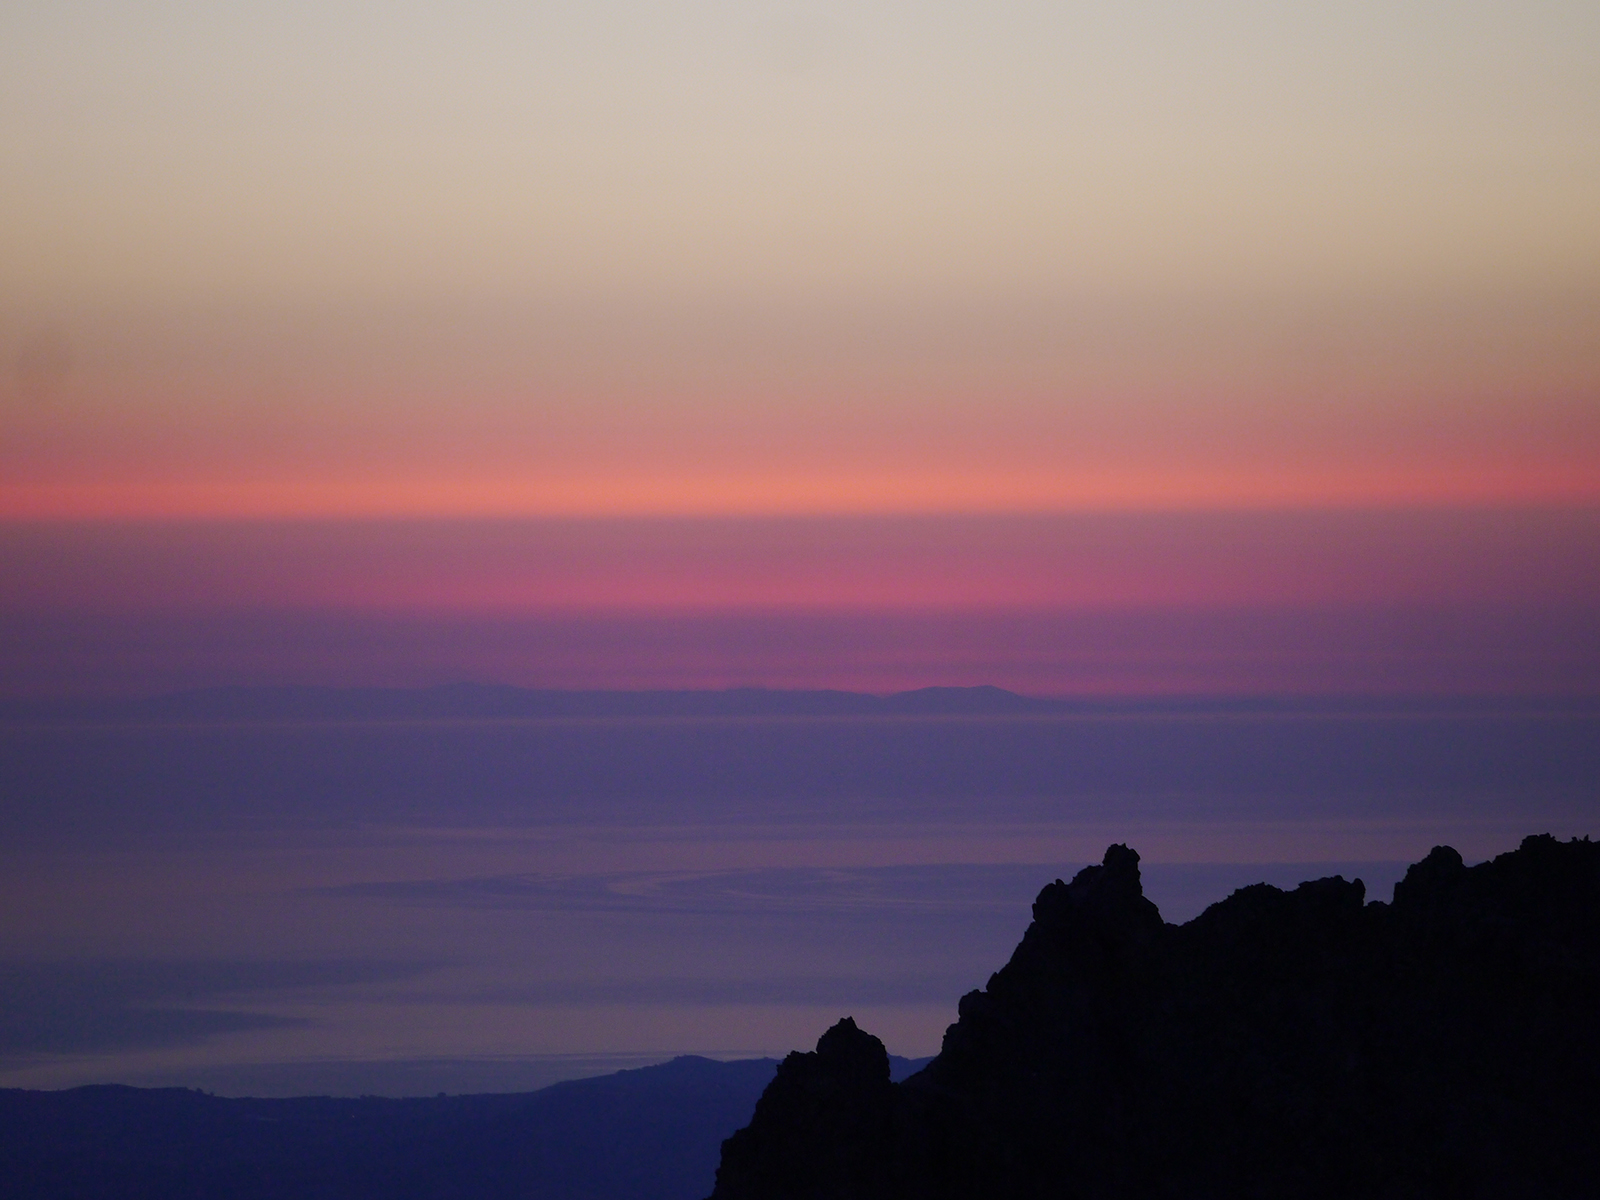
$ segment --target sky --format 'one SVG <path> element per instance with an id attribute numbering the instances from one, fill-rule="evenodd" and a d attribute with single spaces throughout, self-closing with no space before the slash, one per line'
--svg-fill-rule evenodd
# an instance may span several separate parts
<path id="1" fill-rule="evenodd" d="M 1600 495 L 1600 225 L 1600 18 L 1583 3 L 1124 4 L 298 3 L 214 5 L 100 1 L 8 8 L 0 20 L 0 152 L 11 165 L 0 205 L 0 338 L 10 359 L 0 509 L 5 518 L 709 515 L 1594 503 Z"/>
<path id="2" fill-rule="evenodd" d="M 0 386 L 0 537 L 15 564 L 0 599 L 13 646 L 0 685 L 10 695 L 278 681 L 259 661 L 196 660 L 206 622 L 245 622 L 308 682 L 496 680 L 565 686 L 1009 684 L 1033 691 L 1390 690 L 1393 680 L 1291 667 L 1230 680 L 1190 669 L 1038 670 L 1015 637 L 999 654 L 948 653 L 952 611 L 970 616 L 957 640 L 995 642 L 994 613 L 1053 613 L 1070 622 L 1146 610 L 1473 609 L 1443 624 L 1548 625 L 1557 647 L 1594 599 L 1600 442 L 1600 19 L 1589 4 L 1115 4 L 175 3 L 96 0 L 0 12 Z M 866 668 L 822 647 L 764 661 L 713 635 L 697 659 L 663 631 L 639 669 L 532 648 L 498 665 L 442 629 L 494 618 L 532 631 L 603 617 L 839 620 L 862 611 L 903 614 L 895 669 Z M 333 629 L 378 629 L 398 614 L 419 624 L 383 668 Z M 1597 683 L 1483 668 L 1461 688 L 1568 691 Z M 66 651 L 94 632 L 99 677 Z M 931 610 L 947 632 L 908 649 Z"/>
<path id="3" fill-rule="evenodd" d="M 1532 832 L 1594 833 L 1600 640 L 1600 7 L 1577 0 L 1099 2 L 494 0 L 69 0 L 0 6 L 0 1015 L 0 1083 L 162 1082 L 240 1091 L 506 1088 L 678 1054 L 783 1054 L 851 1011 L 900 1054 L 932 1054 L 957 997 L 1005 961 L 1038 887 L 1127 840 L 1144 854 L 1150 892 L 1175 920 L 1247 882 L 1360 873 L 1374 898 L 1438 842 L 1481 860 Z M 234 685 L 423 686 L 466 682 L 578 689 L 1003 687 L 1087 706 L 1005 720 L 368 722 L 74 719 L 70 702 Z"/>

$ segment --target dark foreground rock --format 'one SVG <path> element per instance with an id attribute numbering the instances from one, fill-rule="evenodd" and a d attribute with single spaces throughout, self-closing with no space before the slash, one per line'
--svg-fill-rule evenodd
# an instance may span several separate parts
<path id="1" fill-rule="evenodd" d="M 904 1083 L 890 1084 L 882 1044 L 846 1019 L 823 1036 L 814 1054 L 790 1054 L 761 1098 L 750 1125 L 725 1142 L 713 1200 L 988 1200 L 995 1197 L 1576 1197 L 1600 1194 L 1600 845 L 1541 836 L 1472 869 L 1446 846 L 1411 867 L 1390 904 L 1366 904 L 1362 882 L 1331 877 L 1285 892 L 1264 884 L 1242 889 L 1183 926 L 1167 925 L 1142 893 L 1136 852 L 1112 846 L 1101 864 L 1043 888 L 1020 946 L 984 989 L 965 996 L 938 1058 Z"/>

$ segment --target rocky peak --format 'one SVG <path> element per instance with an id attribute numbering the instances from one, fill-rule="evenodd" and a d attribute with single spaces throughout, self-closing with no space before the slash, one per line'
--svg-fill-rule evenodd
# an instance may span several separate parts
<path id="1" fill-rule="evenodd" d="M 860 1029 L 851 1017 L 845 1016 L 820 1037 L 815 1052 L 816 1070 L 819 1074 L 856 1083 L 869 1084 L 875 1082 L 889 1083 L 890 1065 L 886 1048 L 880 1039 Z"/>
<path id="2" fill-rule="evenodd" d="M 1136 852 L 1114 844 L 1100 863 L 1041 890 L 1022 943 L 985 989 L 964 996 L 938 1059 L 902 1085 L 889 1084 L 883 1046 L 846 1019 L 827 1031 L 815 1052 L 786 1059 L 748 1127 L 726 1143 L 715 1200 L 1088 1200 L 1092 1197 L 1255 1196 L 1268 1200 L 1344 1200 L 1351 1196 L 1574 1196 L 1590 1194 L 1599 1171 L 1600 1068 L 1600 844 L 1536 836 L 1515 851 L 1469 868 L 1452 848 L 1439 847 L 1409 870 L 1391 905 L 1366 905 L 1362 883 L 1331 876 L 1285 891 L 1262 883 L 1242 889 L 1184 926 L 1167 926 L 1142 892 Z"/>
<path id="3" fill-rule="evenodd" d="M 1394 886 L 1394 901 L 1397 906 L 1414 905 L 1429 906 L 1465 879 L 1466 869 L 1462 857 L 1453 847 L 1436 845 L 1425 858 L 1409 866 L 1403 879 Z"/>
<path id="4" fill-rule="evenodd" d="M 1041 891 L 1033 906 L 1033 916 L 1036 926 L 1044 933 L 1061 933 L 1076 929 L 1093 928 L 1109 933 L 1141 934 L 1148 935 L 1159 929 L 1162 923 L 1158 908 L 1143 895 L 1138 853 L 1126 845 L 1114 844 L 1106 850 L 1101 864 L 1086 867 L 1077 873 L 1070 884 L 1058 879 Z"/>

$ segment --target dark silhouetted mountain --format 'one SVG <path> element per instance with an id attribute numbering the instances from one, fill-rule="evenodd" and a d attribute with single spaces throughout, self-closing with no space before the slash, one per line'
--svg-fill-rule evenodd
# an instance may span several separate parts
<path id="1" fill-rule="evenodd" d="M 747 1116 L 778 1065 L 772 1058 L 726 1062 L 683 1056 L 666 1064 L 554 1085 L 533 1093 L 405 1099 L 313 1097 L 271 1100 L 222 1098 L 191 1090 L 96 1086 L 53 1092 L 0 1089 L 0 1195 L 9 1200 L 582 1200 L 691 1200 L 711 1186 L 720 1142 Z M 899 1079 L 928 1061 L 897 1059 L 890 1065 Z"/>
<path id="2" fill-rule="evenodd" d="M 956 715 L 1009 714 L 1046 711 L 1062 707 L 1059 703 L 1037 698 L 1027 697 L 993 686 L 985 685 L 969 687 L 930 687 L 884 696 L 879 702 L 884 712 L 924 715 L 947 713 Z"/>
<path id="3" fill-rule="evenodd" d="M 891 1084 L 881 1043 L 846 1019 L 823 1035 L 814 1054 L 790 1054 L 759 1101 L 750 1124 L 726 1141 L 713 1200 L 981 1200 L 1040 1197 L 1580 1197 L 1600 1192 L 1600 845 L 1541 836 L 1472 869 L 1446 846 L 1411 867 L 1390 904 L 1365 904 L 1363 883 L 1332 876 L 1286 892 L 1262 883 L 1242 889 L 1183 926 L 1167 925 L 1142 893 L 1137 853 L 1120 844 L 1072 880 L 1043 888 L 1020 946 L 984 989 L 965 996 L 938 1058 L 910 1080 Z"/>

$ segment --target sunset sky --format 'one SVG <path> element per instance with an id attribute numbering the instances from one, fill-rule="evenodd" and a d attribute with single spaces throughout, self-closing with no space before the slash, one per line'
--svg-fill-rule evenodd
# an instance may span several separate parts
<path id="1" fill-rule="evenodd" d="M 488 611 L 1005 608 L 1522 602 L 1582 607 L 1594 598 L 1600 429 L 1600 21 L 1592 4 L 1150 4 L 301 3 L 214 5 L 72 0 L 0 13 L 0 410 L 0 533 L 19 565 L 0 598 L 9 614 L 122 608 Z"/>
<path id="2" fill-rule="evenodd" d="M 1125 841 L 1143 853 L 1151 895 L 1179 921 L 1245 883 L 1361 875 L 1375 899 L 1436 844 L 1487 858 L 1531 833 L 1600 834 L 1600 5 L 1591 0 L 922 0 L 56 0 L 0 4 L 0 915 L 0 1084 L 173 1083 L 232 1094 L 513 1089 L 680 1054 L 784 1054 L 851 1012 L 899 1054 L 934 1054 L 959 997 L 1006 960 L 1039 887 Z M 214 687 L 467 685 L 579 689 L 999 687 L 1069 702 L 929 712 L 851 699 L 862 716 L 771 718 L 768 696 L 668 697 L 654 717 L 317 714 L 322 692 L 284 691 L 253 720 Z"/>

